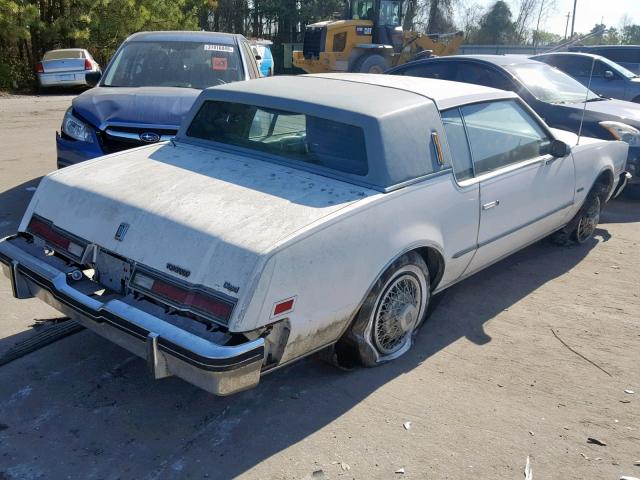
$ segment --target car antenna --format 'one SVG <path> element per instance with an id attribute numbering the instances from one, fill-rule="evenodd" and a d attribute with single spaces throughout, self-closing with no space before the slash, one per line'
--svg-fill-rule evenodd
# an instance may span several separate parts
<path id="1" fill-rule="evenodd" d="M 576 146 L 579 145 L 580 140 L 582 133 L 583 126 L 587 105 L 589 98 L 590 87 L 591 85 L 595 63 L 596 58 L 592 55 L 592 62 L 586 94 L 582 115 L 578 132 L 578 137 L 577 141 Z"/>

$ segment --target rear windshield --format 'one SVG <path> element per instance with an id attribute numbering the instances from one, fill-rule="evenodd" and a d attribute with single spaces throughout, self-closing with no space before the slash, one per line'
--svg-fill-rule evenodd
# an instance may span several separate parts
<path id="1" fill-rule="evenodd" d="M 215 101 L 205 102 L 187 130 L 187 136 L 250 149 L 276 155 L 280 157 L 355 175 L 366 175 L 368 170 L 364 131 L 360 127 L 295 112 L 276 110 L 245 104 Z"/>
<path id="2" fill-rule="evenodd" d="M 44 60 L 74 59 L 80 59 L 84 58 L 84 52 L 81 50 L 57 50 L 53 51 L 45 52 L 43 59 Z"/>
<path id="3" fill-rule="evenodd" d="M 214 42 L 209 43 L 160 41 L 152 42 L 129 42 L 118 53 L 105 76 L 102 86 L 117 87 L 140 87 L 144 86 L 179 87 L 200 89 L 232 82 L 239 80 L 243 77 L 243 68 L 237 46 L 218 44 Z"/>

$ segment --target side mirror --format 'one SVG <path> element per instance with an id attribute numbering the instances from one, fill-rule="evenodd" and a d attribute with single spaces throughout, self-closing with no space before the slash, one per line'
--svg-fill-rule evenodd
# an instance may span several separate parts
<path id="1" fill-rule="evenodd" d="M 613 80 L 614 78 L 614 74 L 612 71 L 608 70 L 604 72 L 604 78 L 608 80 Z"/>
<path id="2" fill-rule="evenodd" d="M 255 57 L 256 60 L 258 61 L 262 60 L 262 57 L 260 55 L 256 54 Z"/>
<path id="3" fill-rule="evenodd" d="M 85 80 L 87 84 L 91 87 L 95 87 L 99 82 L 101 78 L 102 74 L 99 70 L 95 72 L 90 72 L 85 74 Z"/>
<path id="4" fill-rule="evenodd" d="M 571 150 L 570 146 L 564 142 L 559 140 L 553 140 L 550 146 L 550 150 L 549 152 L 554 158 L 558 158 L 565 157 L 570 154 Z"/>

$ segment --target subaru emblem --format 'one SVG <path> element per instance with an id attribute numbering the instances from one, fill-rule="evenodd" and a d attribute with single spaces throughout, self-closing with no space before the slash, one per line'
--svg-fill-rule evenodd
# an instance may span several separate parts
<path id="1" fill-rule="evenodd" d="M 125 223 L 121 223 L 118 228 L 115 234 L 114 238 L 118 241 L 123 241 L 124 238 L 128 230 L 129 226 L 129 224 Z"/>
<path id="2" fill-rule="evenodd" d="M 144 132 L 139 135 L 141 141 L 142 141 L 146 143 L 155 143 L 159 141 L 161 136 L 154 132 Z"/>

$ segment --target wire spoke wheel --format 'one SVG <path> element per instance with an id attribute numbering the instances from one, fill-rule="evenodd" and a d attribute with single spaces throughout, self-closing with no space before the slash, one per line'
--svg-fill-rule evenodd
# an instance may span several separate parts
<path id="1" fill-rule="evenodd" d="M 596 229 L 600 219 L 600 199 L 596 196 L 592 202 L 580 218 L 575 233 L 575 238 L 578 243 L 583 243 L 588 240 L 592 236 Z"/>
<path id="2" fill-rule="evenodd" d="M 394 279 L 381 296 L 373 321 L 372 333 L 374 344 L 381 354 L 390 355 L 401 349 L 417 323 L 418 316 L 422 309 L 422 288 L 418 279 L 412 273 L 404 273 Z"/>
<path id="3" fill-rule="evenodd" d="M 429 269 L 424 258 L 416 252 L 408 252 L 392 262 L 373 284 L 344 338 L 342 345 L 345 352 L 354 347 L 359 361 L 363 366 L 372 367 L 394 360 L 409 351 L 413 343 L 416 332 L 425 318 L 431 294 Z"/>

